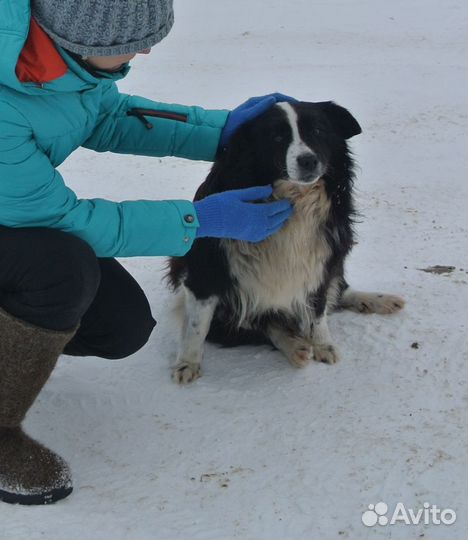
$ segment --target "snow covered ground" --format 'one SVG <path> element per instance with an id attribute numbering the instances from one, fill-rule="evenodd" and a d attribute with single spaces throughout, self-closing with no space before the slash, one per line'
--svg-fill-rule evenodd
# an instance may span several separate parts
<path id="1" fill-rule="evenodd" d="M 416 538 L 456 540 L 467 537 L 467 354 L 466 331 L 467 293 L 466 1 L 460 0 L 369 0 L 351 1 L 271 0 L 177 0 L 175 29 L 149 56 L 139 58 L 120 89 L 163 101 L 196 104 L 210 108 L 233 107 L 249 96 L 278 90 L 312 102 L 333 99 L 351 110 L 363 127 L 363 134 L 351 142 L 360 166 L 356 195 L 364 218 L 358 227 L 359 241 L 348 263 L 348 278 L 355 287 L 397 293 L 407 298 L 406 310 L 390 317 L 341 313 L 332 317 L 331 329 L 343 353 L 343 361 L 335 366 L 313 364 L 301 371 L 292 369 L 281 355 L 264 347 L 221 350 L 207 345 L 202 379 L 182 389 L 170 381 L 169 363 L 173 362 L 178 338 L 169 316 L 171 296 L 162 282 L 164 259 L 136 258 L 122 261 L 145 288 L 159 323 L 147 346 L 129 359 L 117 361 L 64 357 L 26 420 L 27 430 L 66 458 L 73 468 L 75 489 L 71 497 L 53 506 L 34 508 L 0 505 L 0 539 L 78 539 L 317 539 Z M 207 163 L 90 153 L 84 150 L 75 153 L 60 169 L 71 186 L 83 197 L 104 197 L 116 200 L 144 198 L 190 198 L 210 168 Z M 425 502 L 456 511 L 458 520 L 453 525 L 363 525 L 361 515 L 380 500 L 388 505 L 388 518 L 398 501 L 417 512 Z M 420 270 L 435 265 L 454 266 L 451 272 L 440 274 Z"/>

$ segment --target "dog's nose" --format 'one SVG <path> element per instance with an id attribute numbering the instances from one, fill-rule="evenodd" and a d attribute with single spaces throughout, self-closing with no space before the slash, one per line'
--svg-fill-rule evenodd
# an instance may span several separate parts
<path id="1" fill-rule="evenodd" d="M 318 164 L 318 160 L 316 154 L 309 152 L 299 155 L 297 158 L 297 162 L 300 167 L 304 170 L 308 172 L 313 172 L 316 168 Z"/>

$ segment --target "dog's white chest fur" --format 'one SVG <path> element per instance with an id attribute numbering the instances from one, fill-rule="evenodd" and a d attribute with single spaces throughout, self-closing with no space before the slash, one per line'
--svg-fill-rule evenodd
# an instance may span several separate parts
<path id="1" fill-rule="evenodd" d="M 302 310 L 305 305 L 308 293 L 316 291 L 323 281 L 324 265 L 332 252 L 321 229 L 328 215 L 330 204 L 325 192 L 324 183 L 320 180 L 312 186 L 297 185 L 289 181 L 280 181 L 275 183 L 274 198 L 288 198 L 294 205 L 294 212 L 285 225 L 278 233 L 257 244 L 228 240 L 222 240 L 230 263 L 230 271 L 238 283 L 236 298 L 232 298 L 239 317 L 239 324 L 245 323 L 260 312 L 279 309 L 291 312 Z"/>

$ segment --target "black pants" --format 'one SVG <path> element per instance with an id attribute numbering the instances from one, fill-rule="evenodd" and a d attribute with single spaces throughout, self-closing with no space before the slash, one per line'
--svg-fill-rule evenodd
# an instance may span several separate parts
<path id="1" fill-rule="evenodd" d="M 126 357 L 140 349 L 147 341 L 156 323 L 152 316 L 146 296 L 136 281 L 114 258 L 98 258 L 87 243 L 73 235 L 49 228 L 28 228 L 14 229 L 0 226 L 0 306 L 3 310 L 20 319 L 40 327 L 55 330 L 67 330 L 80 323 L 79 330 L 66 347 L 65 354 L 77 356 L 95 356 L 114 359 Z"/>

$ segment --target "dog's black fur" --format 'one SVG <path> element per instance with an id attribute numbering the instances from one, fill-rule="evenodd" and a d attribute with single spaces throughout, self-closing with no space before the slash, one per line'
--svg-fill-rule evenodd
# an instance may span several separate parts
<path id="1" fill-rule="evenodd" d="M 346 140 L 362 131 L 359 124 L 347 110 L 331 102 L 313 103 L 299 102 L 292 104 L 298 118 L 299 133 L 304 141 L 316 154 L 319 160 L 326 164 L 326 172 L 322 177 L 328 199 L 331 203 L 328 218 L 321 231 L 331 249 L 331 255 L 326 262 L 320 287 L 311 293 L 308 301 L 319 317 L 326 308 L 327 292 L 332 278 L 339 278 L 339 295 L 347 286 L 343 274 L 344 260 L 353 245 L 353 219 L 355 215 L 353 200 L 353 162 Z M 184 257 L 170 259 L 169 281 L 175 289 L 182 283 L 191 290 L 197 299 L 205 299 L 213 295 L 219 296 L 220 300 L 215 312 L 207 339 L 229 346 L 250 343 L 264 343 L 269 341 L 264 332 L 266 326 L 272 322 L 280 323 L 285 327 L 295 326 L 288 316 L 280 311 L 271 310 L 257 315 L 247 328 L 237 328 L 236 314 L 229 303 L 228 294 L 238 286 L 230 271 L 230 262 L 219 238 L 199 238 Z M 243 125 L 233 136 L 227 148 L 221 150 L 206 180 L 197 191 L 195 201 L 222 191 L 272 184 L 277 180 L 285 178 L 285 157 L 292 138 L 284 113 L 280 108 L 274 106 L 260 117 Z"/>

